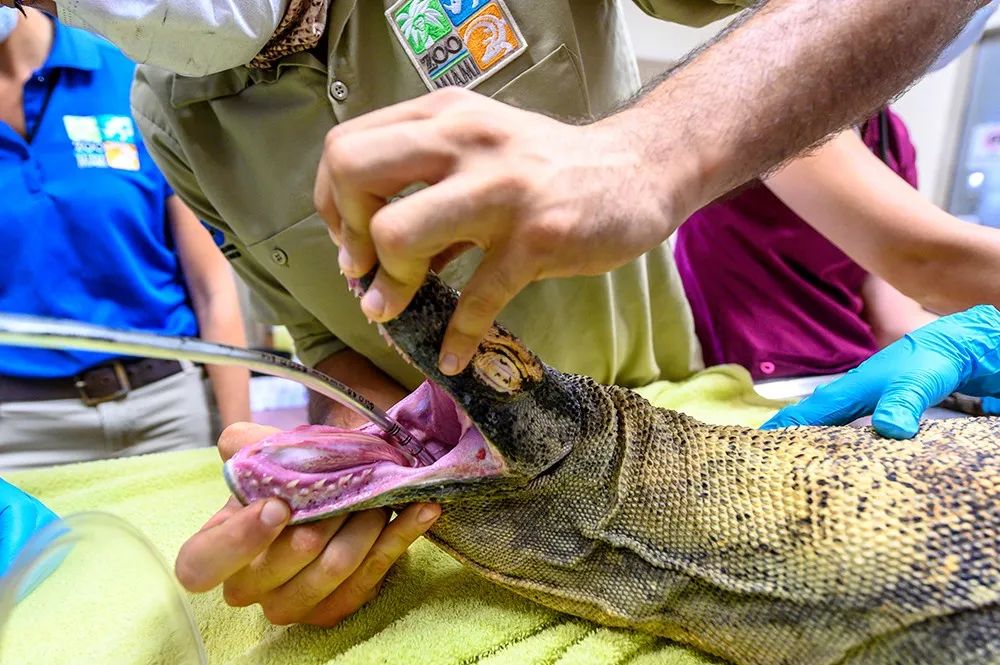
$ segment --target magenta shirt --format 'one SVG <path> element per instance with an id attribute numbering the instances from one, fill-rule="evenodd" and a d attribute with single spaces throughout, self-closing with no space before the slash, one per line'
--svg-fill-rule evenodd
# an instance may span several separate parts
<path id="1" fill-rule="evenodd" d="M 867 272 L 800 218 L 758 181 L 730 198 L 707 206 L 689 219 L 677 232 L 675 255 L 686 293 L 690 302 L 706 365 L 733 363 L 745 366 L 757 380 L 834 373 L 851 369 L 878 349 L 872 330 L 863 317 L 864 304 L 861 291 Z M 887 163 L 895 172 L 916 188 L 915 151 L 902 120 L 890 112 Z M 866 145 L 882 158 L 878 118 L 866 123 L 861 131 Z"/>

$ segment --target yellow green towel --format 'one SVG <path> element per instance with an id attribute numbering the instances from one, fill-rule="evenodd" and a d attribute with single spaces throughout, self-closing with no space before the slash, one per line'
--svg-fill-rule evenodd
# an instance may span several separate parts
<path id="1" fill-rule="evenodd" d="M 529 663 L 580 665 L 616 663 L 647 664 L 704 664 L 718 662 L 667 641 L 632 632 L 608 629 L 542 608 L 476 576 L 424 540 L 416 544 L 392 573 L 380 597 L 338 628 L 271 627 L 257 607 L 239 610 L 226 607 L 219 591 L 189 597 L 210 661 L 214 664 L 304 665 L 389 663 L 522 665 Z M 182 542 L 222 505 L 228 495 L 215 450 L 207 449 L 61 467 L 10 474 L 9 480 L 64 515 L 93 510 L 109 512 L 128 521 L 146 535 L 171 564 Z M 638 391 L 658 405 L 685 411 L 706 422 L 758 426 L 781 405 L 753 394 L 748 373 L 739 368 L 728 366 L 710 369 L 683 383 L 657 383 Z M 34 662 L 30 645 L 63 627 L 86 622 L 101 626 L 101 611 L 114 604 L 91 598 L 90 616 L 80 617 L 77 604 L 59 604 L 33 593 L 18 610 L 39 633 L 14 639 L 2 662 L 28 665 Z M 139 630 L 126 635 L 114 630 L 109 616 L 107 628 L 90 631 L 92 643 L 69 661 L 76 665 L 144 665 L 149 662 L 148 635 Z M 136 588 L 133 606 L 141 608 L 142 589 Z"/>

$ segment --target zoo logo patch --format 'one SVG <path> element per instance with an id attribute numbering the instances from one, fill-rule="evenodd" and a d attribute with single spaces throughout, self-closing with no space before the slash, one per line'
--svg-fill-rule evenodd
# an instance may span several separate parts
<path id="1" fill-rule="evenodd" d="M 109 168 L 117 170 L 134 171 L 140 170 L 140 161 L 134 124 L 130 117 L 114 115 L 82 116 L 63 116 L 63 122 L 67 135 L 73 146 L 75 158 L 78 168 Z"/>
<path id="2" fill-rule="evenodd" d="M 403 46 L 429 90 L 452 86 L 472 88 L 498 71 L 527 49 L 527 43 L 502 0 L 400 0 L 385 12 L 396 38 Z"/>

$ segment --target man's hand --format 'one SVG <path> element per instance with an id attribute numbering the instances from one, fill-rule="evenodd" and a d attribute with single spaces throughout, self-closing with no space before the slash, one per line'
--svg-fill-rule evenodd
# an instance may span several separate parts
<path id="1" fill-rule="evenodd" d="M 340 247 L 340 267 L 350 277 L 360 277 L 380 262 L 377 278 L 361 302 L 366 315 L 377 322 L 391 319 L 403 310 L 431 268 L 473 245 L 484 250 L 484 259 L 465 288 L 442 345 L 441 370 L 447 374 L 457 373 L 467 364 L 483 335 L 506 304 L 529 283 L 542 278 L 601 273 L 613 269 L 663 242 L 689 212 L 677 196 L 694 177 L 679 154 L 670 168 L 652 167 L 646 157 L 646 142 L 634 129 L 639 125 L 628 112 L 588 126 L 575 126 L 511 107 L 466 90 L 446 89 L 351 120 L 329 131 L 316 182 L 315 203 Z M 388 203 L 389 199 L 417 181 L 429 187 Z"/>
<path id="2" fill-rule="evenodd" d="M 286 526 L 291 514 L 287 505 L 276 498 L 242 507 L 234 497 L 182 546 L 176 562 L 176 576 L 187 590 L 203 593 L 222 583 L 227 604 L 238 607 L 259 603 L 268 619 L 275 624 L 303 623 L 324 626 L 335 625 L 374 598 L 391 566 L 441 513 L 437 505 L 412 504 L 390 523 L 387 510 L 375 509 L 292 527 Z M 271 428 L 242 423 L 228 427 L 220 439 L 219 447 L 224 460 L 232 456 L 237 450 L 276 431 Z"/>
<path id="3" fill-rule="evenodd" d="M 873 426 L 883 436 L 902 439 L 912 437 L 918 432 L 920 415 L 928 408 L 939 403 L 952 392 L 984 397 L 982 408 L 986 413 L 998 411 L 996 401 L 990 397 L 1000 394 L 1000 312 L 993 306 L 979 306 L 963 312 L 941 318 L 917 330 L 882 350 L 840 379 L 820 388 L 802 402 L 784 409 L 761 427 L 767 429 L 797 425 L 836 425 L 845 424 L 871 413 Z"/>

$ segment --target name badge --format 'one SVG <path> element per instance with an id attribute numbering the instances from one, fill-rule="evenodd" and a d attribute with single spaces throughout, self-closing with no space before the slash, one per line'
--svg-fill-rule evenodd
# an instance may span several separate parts
<path id="1" fill-rule="evenodd" d="M 527 49 L 527 44 L 503 0 L 399 0 L 385 14 L 397 38 L 430 91 L 449 86 L 474 87 L 504 67 Z"/>

